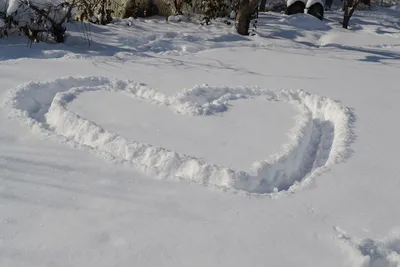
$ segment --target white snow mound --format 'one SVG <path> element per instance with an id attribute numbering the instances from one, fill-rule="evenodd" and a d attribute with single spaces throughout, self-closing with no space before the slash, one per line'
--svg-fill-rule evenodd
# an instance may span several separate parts
<path id="1" fill-rule="evenodd" d="M 168 21 L 171 22 L 181 22 L 181 17 L 177 15 L 172 15 L 168 17 Z"/>
<path id="2" fill-rule="evenodd" d="M 400 11 L 400 4 L 396 4 L 398 5 L 395 5 L 391 7 L 390 8 L 390 9 L 398 11 Z"/>
<path id="3" fill-rule="evenodd" d="M 17 11 L 18 7 L 19 7 L 19 3 L 18 0 L 10 0 L 9 2 L 8 0 L 8 5 L 6 13 L 8 15 L 10 15 L 16 11 Z"/>
<path id="4" fill-rule="evenodd" d="M 326 1 L 320 0 L 308 0 L 306 6 L 307 9 L 313 5 L 317 3 L 319 3 L 323 6 L 324 6 L 325 2 Z"/>
<path id="5" fill-rule="evenodd" d="M 198 86 L 169 97 L 155 90 L 130 81 L 112 80 L 100 77 L 88 77 L 80 78 L 68 77 L 47 82 L 31 82 L 20 86 L 9 92 L 5 104 L 11 118 L 19 119 L 30 126 L 32 130 L 56 136 L 76 146 L 88 147 L 101 154 L 105 153 L 116 159 L 131 162 L 138 170 L 167 179 L 191 181 L 200 184 L 242 191 L 255 194 L 263 194 L 286 190 L 290 191 L 303 187 L 317 175 L 334 164 L 344 160 L 350 153 L 349 145 L 352 139 L 351 123 L 352 117 L 350 110 L 334 100 L 307 93 L 301 90 L 267 90 L 249 87 L 220 87 Z M 119 93 L 157 105 L 165 105 L 178 114 L 194 116 L 210 116 L 228 110 L 228 102 L 239 99 L 260 98 L 266 101 L 284 101 L 297 106 L 302 110 L 301 117 L 292 131 L 293 135 L 290 142 L 284 145 L 281 152 L 254 163 L 250 172 L 238 170 L 205 162 L 195 156 L 182 154 L 164 148 L 127 139 L 100 127 L 96 123 L 82 117 L 67 109 L 67 104 L 83 92 L 101 90 Z"/>
<path id="6" fill-rule="evenodd" d="M 307 30 L 325 30 L 329 29 L 329 25 L 328 27 L 324 22 L 313 16 L 305 13 L 301 13 L 297 14 L 294 14 L 286 17 L 280 20 L 281 22 L 294 27 Z"/>
<path id="7" fill-rule="evenodd" d="M 305 5 L 307 1 L 308 0 L 287 0 L 286 3 L 287 7 L 288 7 L 294 3 L 298 1 L 303 2 Z"/>

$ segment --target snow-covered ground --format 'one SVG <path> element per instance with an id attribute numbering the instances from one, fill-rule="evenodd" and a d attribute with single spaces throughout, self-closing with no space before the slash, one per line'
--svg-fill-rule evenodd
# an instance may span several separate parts
<path id="1" fill-rule="evenodd" d="M 393 8 L 359 12 L 352 18 L 350 31 L 339 28 L 340 14 L 327 12 L 327 19 L 322 22 L 308 15 L 287 16 L 271 13 L 261 14 L 255 35 L 245 37 L 237 35 L 232 27 L 218 21 L 206 27 L 190 22 L 168 22 L 162 19 L 121 20 L 109 26 L 91 26 L 90 48 L 81 24 L 71 25 L 66 44 L 35 44 L 29 49 L 23 36 L 0 40 L 0 261 L 0 266 L 313 266 L 400 267 L 400 197 L 398 123 L 400 89 L 398 79 L 400 72 L 400 11 Z"/>

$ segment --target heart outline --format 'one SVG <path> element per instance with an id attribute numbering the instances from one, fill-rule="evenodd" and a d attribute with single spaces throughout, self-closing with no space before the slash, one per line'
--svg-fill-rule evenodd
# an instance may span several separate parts
<path id="1" fill-rule="evenodd" d="M 131 81 L 112 80 L 102 77 L 64 77 L 50 82 L 31 82 L 20 86 L 10 91 L 4 104 L 9 110 L 9 116 L 23 121 L 33 128 L 51 135 L 52 131 L 79 145 L 86 146 L 116 158 L 132 162 L 138 170 L 167 179 L 184 180 L 225 189 L 230 189 L 258 195 L 276 193 L 280 191 L 292 192 L 309 184 L 317 176 L 334 164 L 343 161 L 351 154 L 350 144 L 354 138 L 352 130 L 353 115 L 350 109 L 345 107 L 335 100 L 307 93 L 302 90 L 267 90 L 256 87 L 223 87 L 197 86 L 169 97 L 155 90 Z M 260 97 L 270 101 L 285 101 L 303 108 L 302 117 L 293 130 L 295 136 L 290 143 L 283 145 L 283 151 L 253 164 L 252 171 L 247 172 L 208 163 L 198 158 L 166 149 L 124 138 L 107 130 L 67 109 L 66 105 L 82 92 L 103 90 L 122 93 L 150 103 L 170 107 L 177 113 L 195 116 L 208 116 L 228 110 L 228 101 Z"/>

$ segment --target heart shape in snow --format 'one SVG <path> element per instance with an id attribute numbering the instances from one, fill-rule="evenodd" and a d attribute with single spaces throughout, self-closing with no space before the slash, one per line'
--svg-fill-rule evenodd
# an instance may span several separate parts
<path id="1" fill-rule="evenodd" d="M 155 90 L 130 81 L 111 80 L 100 77 L 92 77 L 80 78 L 68 77 L 48 82 L 33 82 L 19 86 L 10 92 L 5 103 L 10 112 L 11 117 L 21 119 L 33 128 L 59 135 L 80 145 L 87 146 L 116 158 L 132 162 L 139 170 L 169 179 L 181 179 L 203 184 L 261 194 L 294 189 L 303 186 L 314 177 L 334 164 L 345 159 L 350 153 L 349 145 L 353 137 L 351 129 L 352 115 L 349 109 L 332 99 L 309 94 L 301 90 L 264 90 L 259 88 L 198 86 L 169 97 Z M 93 122 L 67 109 L 66 105 L 83 92 L 99 90 L 124 93 L 132 97 L 155 104 L 167 106 L 177 113 L 195 116 L 209 116 L 228 110 L 228 102 L 240 99 L 259 98 L 271 101 L 283 101 L 298 105 L 302 110 L 302 118 L 294 128 L 295 138 L 283 146 L 283 151 L 266 159 L 255 162 L 251 172 L 240 171 L 206 162 L 202 159 L 151 145 L 124 138 L 99 126 Z"/>
<path id="2" fill-rule="evenodd" d="M 294 136 L 291 130 L 296 124 L 297 119 L 302 119 L 302 110 L 295 105 L 284 102 L 273 102 L 258 98 L 254 99 L 242 99 L 230 101 L 228 110 L 219 114 L 210 116 L 196 116 L 177 114 L 172 108 L 165 105 L 157 105 L 151 104 L 147 101 L 138 99 L 125 94 L 101 90 L 86 92 L 80 95 L 66 106 L 68 110 L 94 122 L 102 128 L 115 133 L 127 139 L 132 139 L 138 142 L 160 146 L 178 153 L 195 156 L 203 161 L 239 170 L 251 171 L 251 167 L 254 162 L 281 151 L 282 145 L 289 142 Z"/>

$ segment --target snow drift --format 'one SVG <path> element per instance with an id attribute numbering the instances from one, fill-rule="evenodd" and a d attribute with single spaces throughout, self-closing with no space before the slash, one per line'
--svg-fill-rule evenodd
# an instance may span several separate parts
<path id="1" fill-rule="evenodd" d="M 105 153 L 116 159 L 131 162 L 140 171 L 166 179 L 191 181 L 195 183 L 259 194 L 271 193 L 283 190 L 293 190 L 302 187 L 314 177 L 334 164 L 344 160 L 350 152 L 352 114 L 350 110 L 334 100 L 307 93 L 301 90 L 267 90 L 249 87 L 222 87 L 198 86 L 169 97 L 155 90 L 134 82 L 108 79 L 100 77 L 88 77 L 80 78 L 68 77 L 47 82 L 32 82 L 20 86 L 9 92 L 4 105 L 8 108 L 10 117 L 21 120 L 35 130 L 59 137 L 72 144 L 90 148 L 99 153 Z M 250 172 L 225 167 L 206 162 L 192 155 L 187 155 L 166 149 L 128 139 L 102 128 L 95 123 L 68 110 L 67 104 L 83 92 L 103 90 L 119 93 L 157 105 L 165 105 L 178 114 L 194 116 L 210 116 L 228 110 L 228 102 L 239 99 L 260 98 L 270 101 L 285 101 L 299 107 L 302 112 L 297 124 L 292 130 L 291 142 L 282 146 L 282 152 L 254 163 Z"/>
<path id="2" fill-rule="evenodd" d="M 395 5 L 389 8 L 396 11 L 400 11 L 400 4 L 396 4 L 398 5 Z"/>
<path id="3" fill-rule="evenodd" d="M 328 30 L 330 27 L 326 24 L 312 15 L 304 13 L 300 13 L 298 14 L 294 14 L 284 18 L 280 20 L 281 22 L 301 29 L 308 30 Z"/>

